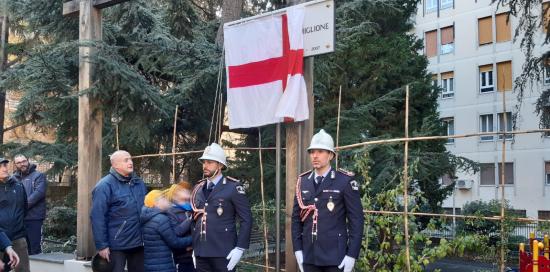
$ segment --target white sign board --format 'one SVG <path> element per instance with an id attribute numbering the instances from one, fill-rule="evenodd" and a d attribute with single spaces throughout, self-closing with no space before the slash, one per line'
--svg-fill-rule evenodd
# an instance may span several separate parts
<path id="1" fill-rule="evenodd" d="M 335 39 L 334 18 L 334 0 L 327 1 L 306 3 L 303 32 L 304 36 L 304 57 L 333 52 L 334 50 Z"/>
<path id="2" fill-rule="evenodd" d="M 334 0 L 316 0 L 297 5 L 305 7 L 305 13 L 303 30 L 304 38 L 304 57 L 313 56 L 333 52 L 335 43 Z M 286 11 L 286 8 L 270 12 L 243 19 L 237 21 L 229 22 L 224 25 L 226 27 L 250 21 L 264 17 L 280 14 Z"/>

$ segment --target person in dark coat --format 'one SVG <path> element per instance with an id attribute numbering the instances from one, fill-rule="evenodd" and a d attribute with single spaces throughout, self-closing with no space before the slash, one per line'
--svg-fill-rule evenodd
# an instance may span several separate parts
<path id="1" fill-rule="evenodd" d="M 158 190 L 153 190 L 145 196 L 144 206 L 141 214 L 142 230 L 144 242 L 144 263 L 145 271 L 150 272 L 177 272 L 172 254 L 172 249 L 178 248 L 183 249 L 191 245 L 192 237 L 177 237 L 174 231 L 170 224 L 170 219 L 166 212 L 170 208 L 171 204 L 165 197 L 163 192 Z"/>
<path id="2" fill-rule="evenodd" d="M 193 236 L 193 249 L 196 260 L 196 268 L 198 272 L 225 271 L 236 272 L 236 267 L 250 243 L 250 238 L 253 221 L 251 209 L 244 187 L 238 180 L 222 174 L 223 169 L 227 167 L 226 157 L 223 148 L 216 143 L 212 143 L 198 160 L 202 163 L 204 179 L 198 182 L 194 189 L 191 199 L 194 211 Z"/>
<path id="3" fill-rule="evenodd" d="M 41 247 L 42 231 L 43 222 L 46 216 L 46 193 L 47 183 L 46 176 L 42 173 L 36 170 L 37 166 L 34 164 L 30 164 L 26 156 L 19 154 L 14 157 L 14 162 L 16 170 L 13 176 L 20 182 L 23 184 L 27 195 L 28 203 L 28 207 L 27 214 L 25 218 L 25 225 L 27 232 L 28 251 L 30 256 L 42 253 Z"/>
<path id="4" fill-rule="evenodd" d="M 14 250 L 20 258 L 20 263 L 15 269 L 16 272 L 29 272 L 30 268 L 26 238 L 27 234 L 25 229 L 24 220 L 27 208 L 27 199 L 25 190 L 22 184 L 18 182 L 14 177 L 9 175 L 8 166 L 9 160 L 0 158 L 0 210 L 2 211 L 0 214 L 0 230 L 2 230 L 10 241 Z"/>
<path id="5" fill-rule="evenodd" d="M 308 150 L 313 170 L 307 171 L 299 176 L 296 186 L 296 194 L 293 208 L 291 229 L 293 246 L 300 271 L 305 272 L 351 272 L 359 255 L 363 233 L 364 217 L 358 184 L 355 180 L 354 175 L 346 171 L 332 169 L 330 162 L 335 157 L 334 144 L 332 137 L 322 129 L 321 131 L 313 136 Z"/>
<path id="6" fill-rule="evenodd" d="M 171 220 L 171 224 L 177 236 L 184 237 L 191 237 L 191 233 L 192 217 L 193 213 L 190 201 L 192 186 L 190 183 L 184 181 L 173 185 L 167 191 L 167 198 L 172 203 L 172 207 L 170 208 L 169 213 Z M 192 254 L 193 250 L 191 246 L 183 249 L 173 249 L 173 256 L 178 272 L 195 272 Z"/>
<path id="7" fill-rule="evenodd" d="M 143 243 L 140 220 L 141 210 L 146 192 L 146 188 L 142 179 L 133 173 L 133 164 L 130 153 L 120 150 L 115 152 L 110 156 L 111 166 L 110 172 L 97 183 L 92 193 L 91 225 L 96 248 L 101 257 L 113 263 L 114 268 L 113 272 L 124 272 L 126 265 L 128 272 L 143 272 Z"/>

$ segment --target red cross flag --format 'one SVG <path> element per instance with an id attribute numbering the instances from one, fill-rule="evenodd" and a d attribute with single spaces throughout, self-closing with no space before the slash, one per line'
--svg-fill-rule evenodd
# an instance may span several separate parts
<path id="1" fill-rule="evenodd" d="M 304 7 L 293 7 L 280 14 L 269 16 L 224 27 L 224 40 L 228 95 L 229 128 L 239 128 L 256 127 L 280 122 L 286 120 L 302 121 L 308 119 L 309 115 L 305 82 L 303 76 L 303 37 Z"/>

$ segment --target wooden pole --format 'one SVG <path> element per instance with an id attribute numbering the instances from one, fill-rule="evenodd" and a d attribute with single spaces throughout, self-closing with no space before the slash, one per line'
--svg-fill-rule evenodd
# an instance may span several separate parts
<path id="1" fill-rule="evenodd" d="M 408 196 L 408 188 L 409 184 L 408 179 L 408 147 L 409 141 L 404 141 L 404 159 L 403 180 L 403 184 L 404 214 L 403 213 L 404 220 L 405 256 L 406 257 L 405 264 L 406 262 L 407 271 L 411 272 L 410 255 L 409 228 L 408 227 L 408 203 L 409 205 Z M 405 138 L 409 138 L 409 84 L 406 87 L 405 112 Z"/>
<path id="2" fill-rule="evenodd" d="M 299 173 L 298 166 L 299 162 L 298 155 L 299 151 L 298 146 L 299 141 L 298 136 L 299 124 L 295 123 L 286 124 L 286 148 L 285 152 L 286 164 L 286 186 L 285 199 L 286 199 L 285 214 L 285 270 L 294 272 L 297 271 L 297 265 L 292 244 L 291 227 L 292 214 L 294 202 L 296 181 Z"/>
<path id="3" fill-rule="evenodd" d="M 78 193 L 77 234 L 77 258 L 81 259 L 85 259 L 93 256 L 95 251 L 92 237 L 90 217 L 89 217 L 91 206 L 91 193 L 97 181 L 101 178 L 102 144 L 102 135 L 103 115 L 100 105 L 100 101 L 96 98 L 87 94 L 81 94 L 79 98 L 78 133 Z M 79 22 L 80 36 L 80 41 L 96 41 L 101 40 L 102 34 L 101 11 L 93 6 L 93 0 L 80 0 L 80 18 Z M 90 88 L 94 83 L 94 68 L 90 58 L 95 54 L 95 48 L 89 46 L 80 46 L 79 51 L 79 91 L 81 92 Z"/>
<path id="4" fill-rule="evenodd" d="M 173 137 L 172 149 L 172 153 L 174 154 L 172 157 L 172 176 L 175 184 L 176 182 L 177 184 L 176 173 L 176 157 L 175 152 L 176 154 L 177 134 L 177 127 L 178 109 L 178 105 L 176 105 L 176 107 L 174 117 Z"/>

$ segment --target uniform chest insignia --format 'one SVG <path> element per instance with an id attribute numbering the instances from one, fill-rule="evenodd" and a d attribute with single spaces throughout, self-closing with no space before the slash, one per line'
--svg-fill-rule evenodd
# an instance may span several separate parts
<path id="1" fill-rule="evenodd" d="M 332 193 L 340 193 L 340 190 L 324 190 L 321 192 Z"/>
<path id="2" fill-rule="evenodd" d="M 236 185 L 236 189 L 239 194 L 244 194 L 246 193 L 244 187 L 242 185 L 238 185 L 237 187 Z"/>
<path id="3" fill-rule="evenodd" d="M 309 193 L 309 191 L 307 190 L 303 190 L 302 193 L 305 194 Z"/>
<path id="4" fill-rule="evenodd" d="M 353 180 L 349 182 L 351 183 L 350 184 L 352 188 L 352 190 L 358 191 L 359 190 L 359 186 L 357 182 L 358 181 Z"/>

